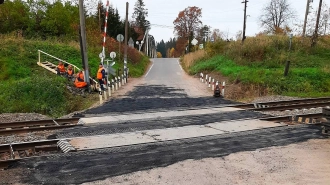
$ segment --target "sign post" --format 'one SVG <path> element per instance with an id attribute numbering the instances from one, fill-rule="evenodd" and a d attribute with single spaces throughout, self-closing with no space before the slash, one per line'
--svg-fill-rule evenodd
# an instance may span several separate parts
<path id="1" fill-rule="evenodd" d="M 194 38 L 191 42 L 191 43 L 194 47 L 196 52 L 196 46 L 195 48 L 196 44 L 197 46 L 198 40 Z"/>

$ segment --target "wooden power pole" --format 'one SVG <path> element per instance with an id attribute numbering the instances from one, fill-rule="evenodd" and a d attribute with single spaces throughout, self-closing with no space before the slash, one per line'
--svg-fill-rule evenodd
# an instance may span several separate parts
<path id="1" fill-rule="evenodd" d="M 307 0 L 306 10 L 305 15 L 304 25 L 303 28 L 303 32 L 302 36 L 305 37 L 306 31 L 307 20 L 309 12 L 310 4 L 310 3 L 314 1 L 312 0 Z"/>
<path id="2" fill-rule="evenodd" d="M 242 43 L 244 43 L 244 41 L 246 38 L 245 34 L 246 30 L 246 16 L 247 2 L 250 2 L 246 0 L 245 0 L 241 3 L 244 3 L 244 17 L 243 30 Z"/>
<path id="3" fill-rule="evenodd" d="M 317 17 L 315 30 L 314 34 L 312 38 L 312 46 L 315 46 L 317 42 L 318 34 L 319 23 L 320 17 L 322 6 L 322 0 L 320 0 L 319 5 Z"/>

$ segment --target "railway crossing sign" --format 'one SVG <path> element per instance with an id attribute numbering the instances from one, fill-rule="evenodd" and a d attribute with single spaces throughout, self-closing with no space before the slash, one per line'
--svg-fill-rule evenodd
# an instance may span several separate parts
<path id="1" fill-rule="evenodd" d="M 194 38 L 191 42 L 191 44 L 195 46 L 198 42 L 199 41 Z"/>
<path id="2" fill-rule="evenodd" d="M 110 56 L 112 59 L 116 58 L 116 53 L 115 52 L 111 52 L 110 55 Z"/>
<path id="3" fill-rule="evenodd" d="M 128 42 L 129 47 L 135 48 L 134 47 L 134 42 L 132 38 L 130 38 Z"/>
<path id="4" fill-rule="evenodd" d="M 99 55 L 100 60 L 101 59 L 106 57 L 105 56 L 103 52 L 102 51 Z"/>
<path id="5" fill-rule="evenodd" d="M 108 68 L 108 74 L 112 74 L 114 77 L 116 74 L 116 70 L 115 69 L 110 66 L 112 65 L 109 65 Z"/>
<path id="6" fill-rule="evenodd" d="M 122 42 L 124 41 L 124 36 L 122 34 L 118 34 L 117 37 L 117 41 Z"/>

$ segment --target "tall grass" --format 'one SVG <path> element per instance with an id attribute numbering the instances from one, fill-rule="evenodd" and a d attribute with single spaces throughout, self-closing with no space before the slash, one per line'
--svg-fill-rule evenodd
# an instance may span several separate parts
<path id="1" fill-rule="evenodd" d="M 201 72 L 218 72 L 225 76 L 229 77 L 230 81 L 240 82 L 246 85 L 252 84 L 268 88 L 271 93 L 285 95 L 304 96 L 308 96 L 312 97 L 330 95 L 330 68 L 329 64 L 330 54 L 330 37 L 321 37 L 317 46 L 311 49 L 308 38 L 293 38 L 291 51 L 289 47 L 288 37 L 284 36 L 267 36 L 263 35 L 255 37 L 247 38 L 243 46 L 240 41 L 234 42 L 229 42 L 221 41 L 208 45 L 207 49 L 208 58 L 201 59 L 194 63 L 189 69 L 189 73 L 194 74 Z M 284 78 L 284 63 L 289 60 L 291 61 L 290 71 L 288 76 Z M 192 58 L 194 54 L 190 54 Z M 195 54 L 197 58 L 199 54 Z"/>
<path id="2" fill-rule="evenodd" d="M 82 64 L 80 53 L 79 43 L 72 41 L 62 41 L 55 38 L 48 40 L 29 40 L 22 38 L 17 38 L 12 35 L 0 35 L 0 113 L 8 112 L 12 113 L 17 112 L 33 112 L 45 114 L 55 117 L 86 108 L 92 104 L 93 97 L 89 98 L 83 98 L 80 96 L 70 94 L 66 89 L 68 82 L 63 78 L 57 76 L 45 70 L 37 65 L 39 49 L 75 65 L 81 68 Z M 149 63 L 148 57 L 142 55 L 137 51 L 133 49 L 129 49 L 128 56 L 128 65 L 130 69 L 130 74 L 133 78 L 142 76 Z M 91 44 L 88 49 L 88 58 L 91 77 L 95 77 L 100 61 L 98 56 L 100 52 L 94 51 L 101 51 L 102 47 Z M 123 68 L 123 62 L 122 57 L 116 60 L 116 69 Z M 42 55 L 42 59 L 46 59 L 57 64 L 56 60 L 50 58 L 46 58 L 46 55 Z"/>

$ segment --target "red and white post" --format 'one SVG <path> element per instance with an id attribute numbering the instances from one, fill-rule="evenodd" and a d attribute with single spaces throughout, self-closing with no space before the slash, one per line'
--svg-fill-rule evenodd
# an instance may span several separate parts
<path id="1" fill-rule="evenodd" d="M 105 58 L 105 47 L 106 43 L 107 27 L 108 16 L 109 8 L 109 0 L 108 0 L 106 6 L 106 13 L 105 20 L 104 29 L 103 38 L 103 42 L 102 53 Z M 101 62 L 103 66 L 104 59 L 102 56 L 101 61 Z"/>
<path id="2" fill-rule="evenodd" d="M 208 82 L 208 86 L 210 89 L 211 85 L 211 82 L 212 78 L 210 77 L 209 76 Z"/>

